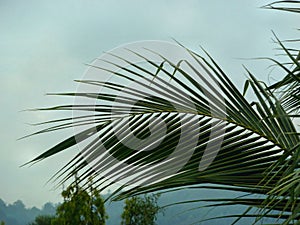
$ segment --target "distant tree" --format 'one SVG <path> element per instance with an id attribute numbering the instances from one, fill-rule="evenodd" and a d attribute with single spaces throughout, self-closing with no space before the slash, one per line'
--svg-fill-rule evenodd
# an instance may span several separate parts
<path id="1" fill-rule="evenodd" d="M 44 204 L 41 211 L 42 211 L 42 214 L 47 215 L 51 215 L 55 214 L 56 210 L 56 206 L 52 203 L 50 202 L 48 202 Z"/>
<path id="2" fill-rule="evenodd" d="M 162 208 L 158 206 L 157 201 L 159 197 L 159 195 L 155 194 L 151 195 L 145 195 L 142 197 L 137 196 L 127 199 L 126 199 L 125 203 L 124 210 L 121 217 L 122 217 L 121 225 L 153 225 L 157 224 L 155 222 L 157 218 L 157 213 L 162 212 Z"/>
<path id="3" fill-rule="evenodd" d="M 20 200 L 15 201 L 12 205 L 9 206 L 11 207 L 15 210 L 24 210 L 26 208 L 24 203 Z"/>
<path id="4" fill-rule="evenodd" d="M 64 199 L 63 203 L 57 207 L 56 213 L 57 217 L 52 221 L 52 225 L 105 225 L 105 221 L 108 217 L 105 211 L 104 202 L 100 195 L 99 191 L 92 186 L 92 182 L 91 178 L 88 186 L 89 192 L 79 186 L 78 178 L 75 175 L 75 182 L 62 192 L 62 195 Z"/>
<path id="5" fill-rule="evenodd" d="M 40 215 L 36 217 L 34 222 L 33 222 L 28 225 L 51 225 L 51 222 L 54 218 L 54 216 L 48 215 Z"/>
<path id="6" fill-rule="evenodd" d="M 1 225 L 5 225 L 5 222 L 3 221 L 1 221 Z"/>

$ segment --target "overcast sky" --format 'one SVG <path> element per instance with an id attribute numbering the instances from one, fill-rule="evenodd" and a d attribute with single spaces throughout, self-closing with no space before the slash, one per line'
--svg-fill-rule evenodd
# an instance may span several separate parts
<path id="1" fill-rule="evenodd" d="M 269 62 L 245 61 L 237 58 L 265 56 L 274 56 L 276 47 L 271 40 L 273 29 L 281 39 L 296 37 L 298 25 L 296 15 L 258 8 L 270 1 L 246 0 L 230 0 L 221 2 L 216 0 L 158 1 L 129 0 L 125 1 L 83 0 L 48 1 L 32 0 L 23 1 L 9 0 L 0 0 L 0 100 L 1 108 L 0 127 L 1 131 L 0 166 L 0 197 L 9 204 L 21 198 L 27 206 L 39 206 L 48 201 L 61 201 L 59 189 L 53 192 L 51 183 L 45 185 L 46 181 L 76 152 L 77 148 L 30 167 L 19 168 L 20 165 L 31 159 L 71 133 L 67 131 L 38 136 L 18 141 L 16 139 L 39 129 L 26 124 L 40 122 L 56 116 L 43 112 L 19 112 L 25 109 L 47 106 L 51 106 L 66 102 L 72 103 L 72 99 L 44 96 L 48 92 L 76 91 L 76 84 L 72 80 L 81 78 L 86 68 L 83 64 L 90 62 L 102 53 L 127 42 L 146 40 L 165 40 L 170 41 L 174 38 L 190 48 L 197 50 L 199 45 L 203 46 L 219 63 L 241 89 L 245 74 L 241 64 L 245 64 L 259 78 L 267 81 L 268 73 L 267 66 Z"/>

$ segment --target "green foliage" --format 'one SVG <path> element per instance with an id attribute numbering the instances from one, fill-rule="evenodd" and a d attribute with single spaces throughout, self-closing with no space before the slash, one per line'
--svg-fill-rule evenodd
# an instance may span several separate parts
<path id="1" fill-rule="evenodd" d="M 129 198 L 125 200 L 125 205 L 124 210 L 121 217 L 122 217 L 121 225 L 153 225 L 157 224 L 155 222 L 157 218 L 157 213 L 162 212 L 162 209 L 158 206 L 157 202 L 159 195 L 153 195 L 145 195 L 142 197 L 136 196 Z"/>
<path id="2" fill-rule="evenodd" d="M 64 201 L 61 205 L 57 207 L 57 217 L 52 221 L 52 225 L 105 225 L 105 221 L 108 217 L 105 211 L 104 202 L 100 195 L 99 191 L 92 186 L 92 180 L 90 180 L 88 188 L 89 188 L 89 192 L 81 187 L 79 185 L 78 178 L 75 178 L 75 182 L 70 185 L 67 189 L 62 192 L 62 194 Z"/>
<path id="3" fill-rule="evenodd" d="M 51 221 L 55 218 L 54 216 L 46 215 L 40 215 L 36 217 L 34 222 L 33 222 L 28 225 L 51 225 Z"/>
<path id="4" fill-rule="evenodd" d="M 3 221 L 1 221 L 1 225 L 5 225 L 5 222 Z"/>

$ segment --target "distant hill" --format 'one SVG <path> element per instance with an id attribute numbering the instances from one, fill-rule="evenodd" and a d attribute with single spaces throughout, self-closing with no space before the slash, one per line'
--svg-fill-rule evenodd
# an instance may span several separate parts
<path id="1" fill-rule="evenodd" d="M 4 221 L 6 225 L 26 225 L 34 220 L 36 216 L 41 215 L 54 215 L 56 210 L 56 206 L 52 203 L 45 203 L 41 210 L 35 207 L 30 208 L 26 208 L 24 204 L 21 200 L 17 200 L 17 201 L 11 204 L 6 204 L 1 198 L 0 200 L 0 221 Z"/>
<path id="2" fill-rule="evenodd" d="M 215 216 L 219 216 L 241 212 L 247 208 L 243 206 L 221 207 L 210 209 L 198 207 L 204 204 L 198 203 L 187 204 L 183 204 L 171 206 L 166 209 L 164 214 L 158 214 L 157 225 L 186 225 L 194 223 L 204 218 L 209 218 Z M 4 221 L 6 225 L 28 225 L 28 223 L 34 221 L 35 217 L 39 215 L 54 215 L 58 204 L 54 204 L 49 202 L 44 205 L 41 210 L 35 207 L 31 208 L 26 208 L 22 201 L 18 200 L 12 204 L 8 204 L 0 199 L 0 220 Z M 207 198 L 222 198 L 238 196 L 238 194 L 236 193 L 222 191 L 200 190 L 184 190 L 180 191 L 172 192 L 161 195 L 159 201 L 159 205 L 162 206 L 174 203 L 180 201 L 184 201 Z M 120 224 L 124 203 L 121 201 L 117 202 L 106 203 L 106 210 L 109 216 L 107 221 L 107 225 L 116 225 Z M 201 225 L 212 225 L 229 224 L 233 219 L 225 219 L 223 220 L 214 220 L 201 223 Z M 250 219 L 244 219 L 239 224 L 251 224 Z M 194 211 L 190 209 L 195 208 Z"/>

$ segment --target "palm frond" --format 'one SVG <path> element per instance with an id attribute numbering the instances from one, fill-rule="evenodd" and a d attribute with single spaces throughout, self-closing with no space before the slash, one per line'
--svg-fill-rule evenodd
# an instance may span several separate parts
<path id="1" fill-rule="evenodd" d="M 101 190 L 107 189 L 116 183 L 121 183 L 120 187 L 114 191 L 111 197 L 117 199 L 147 192 L 168 190 L 174 188 L 205 184 L 213 184 L 213 186 L 226 185 L 228 190 L 237 188 L 251 194 L 267 194 L 272 192 L 272 204 L 260 200 L 260 208 L 286 211 L 291 218 L 290 206 L 276 201 L 283 196 L 288 203 L 292 196 L 298 205 L 300 196 L 274 189 L 289 167 L 286 161 L 286 155 L 293 156 L 293 149 L 300 141 L 290 117 L 284 116 L 285 112 L 276 96 L 264 86 L 249 72 L 249 83 L 257 99 L 252 105 L 233 84 L 228 77 L 211 57 L 207 55 L 210 61 L 186 48 L 189 58 L 174 62 L 164 55 L 148 49 L 151 54 L 160 59 L 158 63 L 150 60 L 140 52 L 128 50 L 128 53 L 147 63 L 143 65 L 139 65 L 119 55 L 110 55 L 120 62 L 124 62 L 129 66 L 125 67 L 113 61 L 105 61 L 107 67 L 91 65 L 93 69 L 111 74 L 115 79 L 111 81 L 101 80 L 80 80 L 82 84 L 99 88 L 100 92 L 73 93 L 59 94 L 63 95 L 91 99 L 96 103 L 53 107 L 47 110 L 65 110 L 82 111 L 87 115 L 74 117 L 74 124 L 83 128 L 80 132 L 56 145 L 30 162 L 36 162 L 65 150 L 79 143 L 84 144 L 82 151 L 55 175 L 62 183 L 76 172 L 81 172 L 80 179 L 84 180 L 95 173 L 99 176 L 94 181 Z M 54 121 L 63 124 L 54 126 L 48 129 L 68 128 L 70 118 Z M 231 204 L 243 204 L 257 207 L 257 203 L 250 199 L 243 201 L 232 201 Z M 271 215 L 272 211 L 267 211 L 266 215 Z M 292 172 L 298 169 L 297 164 Z"/>
<path id="2" fill-rule="evenodd" d="M 288 0 L 285 0 L 281 1 L 276 1 L 271 3 L 264 6 L 262 7 L 268 9 L 272 9 L 284 11 L 296 13 L 300 13 L 300 9 L 299 5 L 300 1 L 294 0 L 286 1 Z"/>
<path id="3" fill-rule="evenodd" d="M 298 50 L 298 56 L 293 56 L 290 51 L 286 48 L 282 42 L 275 36 L 277 40 L 277 42 L 285 53 L 289 58 L 291 62 L 289 64 L 289 68 L 285 66 L 281 63 L 280 62 L 276 62 L 278 66 L 279 66 L 284 69 L 285 73 L 286 71 L 286 76 L 281 80 L 275 83 L 270 86 L 269 87 L 270 90 L 275 90 L 282 104 L 285 109 L 289 114 L 290 115 L 295 115 L 299 113 L 300 107 L 300 97 L 299 99 L 300 93 L 300 50 Z"/>

